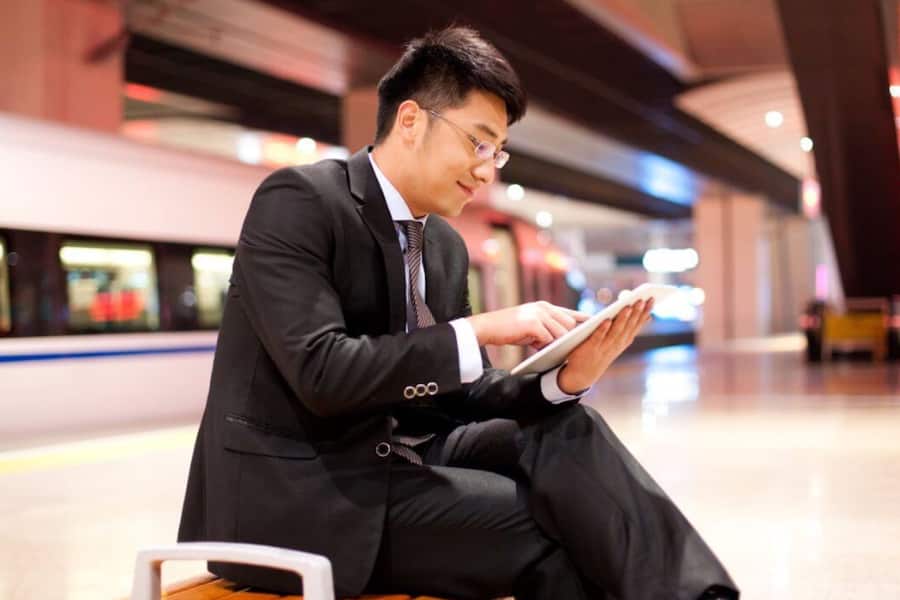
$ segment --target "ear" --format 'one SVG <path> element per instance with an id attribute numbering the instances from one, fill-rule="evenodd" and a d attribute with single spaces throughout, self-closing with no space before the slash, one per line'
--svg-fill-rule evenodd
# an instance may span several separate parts
<path id="1" fill-rule="evenodd" d="M 396 115 L 395 128 L 405 142 L 415 142 L 423 125 L 425 113 L 417 103 L 413 100 L 407 100 L 399 104 Z"/>

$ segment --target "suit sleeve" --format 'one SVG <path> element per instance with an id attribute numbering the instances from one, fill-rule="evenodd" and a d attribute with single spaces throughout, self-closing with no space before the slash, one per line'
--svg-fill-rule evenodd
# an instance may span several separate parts
<path id="1" fill-rule="evenodd" d="M 403 395 L 411 383 L 436 383 L 440 393 L 457 392 L 461 386 L 454 330 L 446 323 L 402 334 L 351 337 L 347 331 L 339 297 L 333 279 L 350 273 L 333 273 L 335 244 L 341 243 L 338 209 L 326 202 L 301 172 L 285 168 L 270 176 L 256 191 L 243 226 L 236 251 L 234 279 L 250 321 L 263 346 L 298 399 L 309 411 L 324 418 L 372 411 L 411 400 Z"/>

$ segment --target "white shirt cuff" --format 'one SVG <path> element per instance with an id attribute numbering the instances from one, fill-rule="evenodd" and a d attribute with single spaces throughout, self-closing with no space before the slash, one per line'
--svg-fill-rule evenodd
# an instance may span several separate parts
<path id="1" fill-rule="evenodd" d="M 543 374 L 541 380 L 541 388 L 544 398 L 548 401 L 554 404 L 558 404 L 575 400 L 587 393 L 592 388 L 589 388 L 575 395 L 571 395 L 566 393 L 561 390 L 558 384 L 558 374 L 564 365 L 560 366 Z"/>
<path id="2" fill-rule="evenodd" d="M 481 377 L 484 371 L 481 352 L 478 344 L 478 340 L 470 323 L 464 317 L 448 322 L 454 329 L 456 337 L 458 352 L 461 383 L 470 383 Z"/>

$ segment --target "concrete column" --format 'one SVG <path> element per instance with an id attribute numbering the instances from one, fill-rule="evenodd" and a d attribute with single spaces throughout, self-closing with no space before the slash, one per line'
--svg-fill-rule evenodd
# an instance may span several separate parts
<path id="1" fill-rule="evenodd" d="M 122 28 L 122 18 L 118 2 L 111 0 L 5 0 L 0 3 L 0 88 L 0 111 L 117 133 L 122 117 L 123 57 L 124 45 L 115 41 Z"/>
<path id="2" fill-rule="evenodd" d="M 373 143 L 375 138 L 378 101 L 376 86 L 368 86 L 351 90 L 343 97 L 342 112 L 342 143 L 348 150 L 352 154 L 364 147 Z"/>
<path id="3" fill-rule="evenodd" d="M 765 297 L 768 284 L 762 264 L 765 252 L 763 243 L 764 199 L 750 195 L 722 193 L 701 198 L 694 206 L 695 247 L 701 259 L 695 275 L 696 285 L 706 292 L 702 321 L 698 331 L 698 345 L 706 346 L 741 337 L 754 337 L 768 333 L 766 308 L 768 304 Z"/>

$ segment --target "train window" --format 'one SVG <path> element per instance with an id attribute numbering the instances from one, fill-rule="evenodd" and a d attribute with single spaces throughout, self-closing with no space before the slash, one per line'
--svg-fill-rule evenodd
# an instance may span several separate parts
<path id="1" fill-rule="evenodd" d="M 4 240 L 0 237 L 0 333 L 8 333 L 11 328 L 11 323 L 8 269 L 6 256 L 7 256 L 6 248 Z"/>
<path id="2" fill-rule="evenodd" d="M 473 314 L 478 314 L 484 311 L 482 281 L 482 272 L 479 266 L 470 266 L 468 273 L 468 289 L 470 306 Z"/>
<path id="3" fill-rule="evenodd" d="M 99 242 L 70 241 L 63 244 L 60 250 L 60 258 L 66 276 L 68 303 L 68 325 L 71 332 L 137 331 L 155 330 L 159 328 L 159 310 L 153 252 L 149 246 L 134 244 L 111 244 Z"/>
<path id="4" fill-rule="evenodd" d="M 218 327 L 221 321 L 235 253 L 224 251 L 201 250 L 194 253 L 191 261 L 194 273 L 194 285 L 198 318 L 201 327 Z"/>

